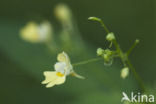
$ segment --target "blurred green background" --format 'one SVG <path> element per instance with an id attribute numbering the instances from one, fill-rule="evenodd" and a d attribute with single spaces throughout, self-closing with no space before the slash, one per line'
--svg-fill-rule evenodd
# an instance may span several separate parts
<path id="1" fill-rule="evenodd" d="M 123 50 L 126 51 L 132 44 L 136 38 L 140 40 L 140 44 L 134 50 L 130 57 L 133 64 L 145 83 L 146 86 L 150 93 L 156 93 L 156 79 L 155 75 L 156 49 L 156 1 L 154 0 L 76 0 L 25 0 L 1 0 L 0 3 L 0 83 L 0 104 L 109 104 L 121 104 L 122 90 L 129 93 L 132 91 L 140 91 L 133 75 L 131 73 L 128 78 L 124 80 L 120 78 L 120 69 L 123 67 L 119 60 L 115 60 L 111 67 L 104 66 L 102 61 L 100 62 L 94 63 L 76 67 L 75 70 L 87 78 L 84 80 L 80 80 L 69 76 L 65 84 L 48 89 L 46 89 L 44 85 L 41 85 L 41 82 L 44 78 L 43 71 L 49 70 L 53 70 L 53 65 L 56 61 L 57 52 L 52 54 L 47 50 L 43 44 L 33 44 L 23 41 L 19 36 L 19 30 L 28 22 L 32 20 L 38 21 L 49 20 L 55 28 L 55 31 L 59 31 L 61 27 L 54 15 L 53 10 L 57 4 L 64 3 L 68 5 L 72 11 L 72 12 L 77 23 L 78 28 L 81 33 L 79 37 L 82 37 L 82 41 L 78 41 L 83 43 L 83 50 L 80 45 L 73 44 L 73 47 L 77 47 L 80 51 L 73 51 L 59 47 L 60 51 L 66 50 L 71 58 L 72 62 L 73 63 L 96 57 L 96 49 L 99 47 L 107 48 L 108 44 L 105 39 L 106 34 L 102 27 L 97 23 L 88 21 L 87 18 L 91 16 L 101 17 L 110 30 L 114 32 Z M 73 42 L 77 39 L 74 37 Z"/>

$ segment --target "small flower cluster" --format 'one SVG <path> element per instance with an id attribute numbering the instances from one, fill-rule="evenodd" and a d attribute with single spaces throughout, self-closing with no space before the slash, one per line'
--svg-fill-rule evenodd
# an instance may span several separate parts
<path id="1" fill-rule="evenodd" d="M 109 49 L 105 49 L 99 48 L 97 50 L 97 55 L 102 57 L 104 60 L 104 64 L 107 65 L 111 65 L 113 61 L 113 59 L 116 55 L 117 56 L 116 52 Z M 115 40 L 115 38 L 114 33 L 109 33 L 106 37 L 107 40 L 111 42 L 114 40 Z"/>
<path id="2" fill-rule="evenodd" d="M 120 56 L 121 53 L 116 50 L 114 51 L 109 49 L 105 49 L 99 48 L 97 50 L 97 55 L 102 57 L 104 60 L 104 65 L 110 66 L 112 64 L 113 60 L 113 58 L 117 57 L 121 57 Z M 129 69 L 127 66 L 125 67 L 121 70 L 121 75 L 120 75 L 124 80 L 129 74 Z M 106 39 L 107 41 L 111 42 L 111 45 L 114 40 L 115 42 L 115 38 L 114 33 L 111 32 L 107 34 Z"/>
<path id="3" fill-rule="evenodd" d="M 97 51 L 97 55 L 102 57 L 104 60 L 104 64 L 107 65 L 111 65 L 113 61 L 114 54 L 113 51 L 112 51 L 109 49 L 105 49 L 105 50 L 101 48 L 98 48 Z"/>
<path id="4" fill-rule="evenodd" d="M 97 51 L 97 55 L 102 57 L 104 60 L 104 65 L 108 66 L 112 65 L 113 62 L 113 58 L 117 56 L 116 52 L 112 51 L 109 49 L 105 49 L 105 50 L 101 48 L 98 48 Z M 121 77 L 124 79 L 128 76 L 129 72 L 129 68 L 128 67 L 124 67 L 121 71 Z"/>
<path id="5" fill-rule="evenodd" d="M 116 50 L 105 49 L 99 48 L 97 50 L 97 55 L 102 57 L 104 60 L 104 64 L 107 65 L 111 65 L 114 57 L 119 57 L 121 60 L 124 66 L 125 67 L 121 69 L 121 76 L 124 80 L 129 74 L 129 68 L 130 66 L 133 71 L 133 74 L 138 77 L 138 75 L 136 75 L 136 71 L 135 70 L 131 64 L 128 58 L 129 55 L 133 49 L 139 42 L 138 38 L 126 53 L 123 52 L 120 47 L 117 41 L 116 40 L 114 33 L 109 31 L 107 27 L 106 27 L 104 23 L 100 18 L 94 17 L 90 17 L 87 19 L 94 21 L 99 22 L 105 30 L 107 33 L 106 40 L 110 42 L 110 44 L 109 48 L 111 48 L 112 44 L 115 46 Z M 140 79 L 138 82 L 141 83 Z M 137 78 L 136 78 L 137 80 L 139 79 Z"/>

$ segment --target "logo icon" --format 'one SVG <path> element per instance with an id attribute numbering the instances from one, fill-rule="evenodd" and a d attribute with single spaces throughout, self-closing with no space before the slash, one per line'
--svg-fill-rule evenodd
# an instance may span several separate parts
<path id="1" fill-rule="evenodd" d="M 150 94 L 152 95 L 148 95 L 139 93 L 135 94 L 132 92 L 131 91 L 131 95 L 129 98 L 128 95 L 124 92 L 122 92 L 123 98 L 122 96 L 121 102 L 127 101 L 130 102 L 136 102 L 140 103 L 141 101 L 141 103 L 146 102 L 154 102 L 154 95 Z"/>
<path id="2" fill-rule="evenodd" d="M 129 101 L 130 103 L 130 100 L 125 92 L 122 92 L 123 96 L 121 100 L 121 102 L 125 101 Z"/>

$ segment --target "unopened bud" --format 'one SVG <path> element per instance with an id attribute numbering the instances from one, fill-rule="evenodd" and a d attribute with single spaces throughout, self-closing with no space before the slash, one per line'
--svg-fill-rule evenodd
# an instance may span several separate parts
<path id="1" fill-rule="evenodd" d="M 124 67 L 121 71 L 121 76 L 124 80 L 129 74 L 129 68 L 128 67 Z"/>
<path id="2" fill-rule="evenodd" d="M 103 55 L 104 50 L 102 48 L 98 48 L 97 51 L 97 55 L 99 56 Z"/>
<path id="3" fill-rule="evenodd" d="M 106 37 L 106 40 L 111 41 L 115 40 L 115 37 L 113 32 L 109 33 L 108 33 Z"/>
<path id="4" fill-rule="evenodd" d="M 62 22 L 67 22 L 71 21 L 71 15 L 72 17 L 71 11 L 67 5 L 63 4 L 58 4 L 60 5 L 57 5 L 54 11 L 55 14 L 57 18 L 58 19 Z"/>
<path id="5" fill-rule="evenodd" d="M 101 19 L 97 17 L 89 17 L 88 20 L 96 21 L 101 22 Z"/>
<path id="6" fill-rule="evenodd" d="M 136 43 L 138 44 L 140 41 L 139 39 L 136 39 L 135 42 Z"/>

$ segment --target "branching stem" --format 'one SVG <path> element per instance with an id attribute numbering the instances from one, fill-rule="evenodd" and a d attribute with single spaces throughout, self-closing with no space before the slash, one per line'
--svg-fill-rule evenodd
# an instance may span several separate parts
<path id="1" fill-rule="evenodd" d="M 120 59 L 121 57 L 122 63 L 125 65 L 123 66 L 128 66 L 131 70 L 134 75 L 134 76 L 136 79 L 140 87 L 142 92 L 145 92 L 145 87 L 143 82 L 141 78 L 137 72 L 136 71 L 136 70 L 131 63 L 127 55 L 127 52 L 126 54 L 124 53 L 123 52 L 120 47 L 116 40 L 114 40 L 113 43 L 115 45 L 116 49 L 119 54 Z M 131 49 L 130 47 L 130 53 L 132 50 L 136 45 L 135 43 L 132 47 Z"/>
<path id="2" fill-rule="evenodd" d="M 127 55 L 128 57 L 132 51 L 136 46 L 139 42 L 139 40 L 136 40 L 126 53 Z"/>
<path id="3" fill-rule="evenodd" d="M 136 71 L 136 70 L 130 62 L 129 58 L 128 57 L 131 52 L 139 42 L 139 40 L 136 40 L 129 50 L 128 49 L 127 53 L 123 53 L 123 52 L 120 47 L 117 41 L 115 40 L 112 41 L 116 49 L 117 53 L 118 53 L 121 60 L 124 65 L 124 66 L 128 66 L 131 70 L 134 75 L 134 76 L 136 79 L 143 93 L 144 91 L 145 93 L 145 87 L 143 82 L 141 78 L 137 72 Z M 108 28 L 103 24 L 105 26 L 103 26 L 107 33 L 110 32 L 106 29 Z M 101 22 L 99 23 L 104 23 L 102 22 Z"/>
<path id="4" fill-rule="evenodd" d="M 114 45 L 116 49 L 116 51 L 121 60 L 124 65 L 124 67 L 129 67 L 134 75 L 143 93 L 145 91 L 145 87 L 143 82 L 141 78 L 137 72 L 136 71 L 136 70 L 130 62 L 128 57 L 132 51 L 139 42 L 139 40 L 136 40 L 129 50 L 125 53 L 123 52 L 118 43 L 116 40 L 117 39 L 115 39 L 111 41 Z M 96 17 L 90 17 L 89 20 L 97 21 L 98 22 L 102 25 L 104 29 L 107 33 L 108 35 L 110 32 L 107 27 L 101 19 Z"/>

